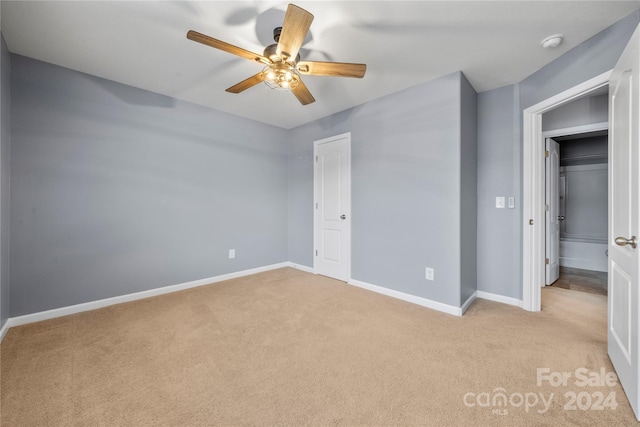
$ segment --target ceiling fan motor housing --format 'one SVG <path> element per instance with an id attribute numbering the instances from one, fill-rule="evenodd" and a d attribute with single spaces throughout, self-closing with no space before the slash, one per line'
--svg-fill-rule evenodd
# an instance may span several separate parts
<path id="1" fill-rule="evenodd" d="M 270 59 L 271 61 L 276 62 L 282 62 L 283 58 L 281 58 L 277 53 L 277 49 L 278 45 L 277 43 L 268 46 L 264 49 L 263 56 Z M 296 61 L 293 61 L 289 60 L 288 62 L 295 64 L 300 60 L 300 56 L 301 55 L 297 54 L 295 60 Z"/>

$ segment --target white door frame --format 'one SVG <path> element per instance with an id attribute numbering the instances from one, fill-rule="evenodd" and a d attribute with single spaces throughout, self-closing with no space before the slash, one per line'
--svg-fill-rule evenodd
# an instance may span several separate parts
<path id="1" fill-rule="evenodd" d="M 319 222 L 320 218 L 316 207 L 318 202 L 318 196 L 316 179 L 316 175 L 318 164 L 316 160 L 317 150 L 319 145 L 333 141 L 347 138 L 348 154 L 350 162 L 348 169 L 348 180 L 349 184 L 348 193 L 348 203 L 346 215 L 348 215 L 348 223 L 346 237 L 347 238 L 346 247 L 347 253 L 345 257 L 347 265 L 347 282 L 351 281 L 351 240 L 352 226 L 351 193 L 351 132 L 346 133 L 314 141 L 313 163 L 314 167 L 313 171 L 314 177 L 313 184 L 314 190 L 313 211 L 314 215 L 313 222 L 314 247 L 313 260 L 313 273 L 318 275 L 317 268 L 317 260 L 316 251 L 318 247 L 319 237 Z"/>
<path id="2" fill-rule="evenodd" d="M 545 184 L 544 139 L 542 129 L 542 115 L 546 112 L 608 85 L 612 69 L 528 108 L 523 111 L 523 190 L 522 194 L 523 208 L 522 238 L 523 298 L 523 309 L 530 311 L 541 311 L 541 285 L 545 280 Z"/>

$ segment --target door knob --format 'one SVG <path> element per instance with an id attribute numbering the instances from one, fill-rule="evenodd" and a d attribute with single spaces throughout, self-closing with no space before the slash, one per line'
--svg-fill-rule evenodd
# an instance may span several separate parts
<path id="1" fill-rule="evenodd" d="M 615 243 L 620 246 L 624 246 L 629 245 L 633 248 L 637 248 L 637 240 L 636 236 L 632 236 L 631 239 L 627 239 L 623 237 L 619 237 L 615 238 Z"/>
<path id="2" fill-rule="evenodd" d="M 344 214 L 343 214 L 339 217 L 343 220 L 346 219 L 346 215 Z"/>

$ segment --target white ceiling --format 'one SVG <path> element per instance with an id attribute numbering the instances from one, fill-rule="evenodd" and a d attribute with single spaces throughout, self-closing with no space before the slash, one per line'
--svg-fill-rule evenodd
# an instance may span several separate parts
<path id="1" fill-rule="evenodd" d="M 1 3 L 2 30 L 10 51 L 15 53 L 288 129 L 459 70 L 463 71 L 478 92 L 518 82 L 559 56 L 640 7 L 640 1 L 622 1 L 294 1 L 315 16 L 301 54 L 302 59 L 324 61 L 367 63 L 368 68 L 364 79 L 304 76 L 305 83 L 316 99 L 315 103 L 302 107 L 290 93 L 273 90 L 261 84 L 237 95 L 225 92 L 226 88 L 258 72 L 261 65 L 186 39 L 186 32 L 191 29 L 258 53 L 273 42 L 272 29 L 282 24 L 287 2 L 268 1 L 5 1 Z M 542 39 L 554 33 L 565 33 L 565 42 L 555 50 L 544 50 L 538 45 Z"/>

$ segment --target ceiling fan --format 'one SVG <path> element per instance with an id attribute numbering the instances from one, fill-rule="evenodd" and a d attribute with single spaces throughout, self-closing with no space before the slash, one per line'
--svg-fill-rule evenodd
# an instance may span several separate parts
<path id="1" fill-rule="evenodd" d="M 285 16 L 283 26 L 274 29 L 274 39 L 276 43 L 266 47 L 261 55 L 213 38 L 192 30 L 188 31 L 186 38 L 265 65 L 262 71 L 230 87 L 226 91 L 232 93 L 239 93 L 264 81 L 271 88 L 290 90 L 303 105 L 312 104 L 315 100 L 302 80 L 300 74 L 311 75 L 362 78 L 366 71 L 366 65 L 362 64 L 331 62 L 305 61 L 300 60 L 299 51 L 314 18 L 312 14 L 294 4 L 289 4 Z"/>

